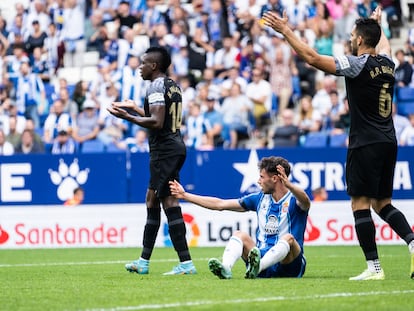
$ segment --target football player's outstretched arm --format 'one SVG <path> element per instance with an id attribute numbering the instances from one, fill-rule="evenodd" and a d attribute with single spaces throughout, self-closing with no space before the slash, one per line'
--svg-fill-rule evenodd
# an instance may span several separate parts
<path id="1" fill-rule="evenodd" d="M 171 194 L 178 199 L 182 199 L 186 201 L 203 207 L 208 209 L 215 210 L 228 210 L 242 212 L 246 211 L 239 203 L 238 199 L 221 199 L 216 197 L 204 196 L 193 194 L 186 192 L 181 184 L 175 180 L 169 182 Z"/>

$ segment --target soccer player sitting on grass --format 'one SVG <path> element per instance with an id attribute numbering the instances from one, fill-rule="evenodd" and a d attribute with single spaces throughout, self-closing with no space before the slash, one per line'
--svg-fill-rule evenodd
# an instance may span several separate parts
<path id="1" fill-rule="evenodd" d="M 271 156 L 273 157 L 262 158 L 258 165 L 260 173 L 258 183 L 263 189 L 259 192 L 251 194 L 238 199 L 226 199 L 197 195 L 186 192 L 182 186 L 176 181 L 170 182 L 171 194 L 176 197 L 212 210 L 228 210 L 240 212 L 253 211 L 257 213 L 258 226 L 256 233 L 256 243 L 246 232 L 236 231 L 229 241 L 223 253 L 222 262 L 215 258 L 211 258 L 208 263 L 210 271 L 221 279 L 228 279 L 232 278 L 231 270 L 237 260 L 241 257 L 247 264 L 245 278 L 296 277 L 302 277 L 305 271 L 306 263 L 303 250 L 304 236 L 309 208 L 311 203 L 307 193 L 287 179 L 290 173 L 290 165 L 285 158 Z"/>

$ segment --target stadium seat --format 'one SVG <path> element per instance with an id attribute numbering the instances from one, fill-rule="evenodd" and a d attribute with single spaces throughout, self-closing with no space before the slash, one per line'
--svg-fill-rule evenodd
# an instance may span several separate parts
<path id="1" fill-rule="evenodd" d="M 90 82 L 94 80 L 98 74 L 98 71 L 97 66 L 85 66 L 87 67 L 83 67 L 81 71 L 81 80 Z"/>
<path id="2" fill-rule="evenodd" d="M 347 133 L 344 133 L 340 134 L 336 134 L 330 135 L 329 140 L 329 146 L 332 147 L 345 147 L 347 144 L 348 135 Z"/>
<path id="3" fill-rule="evenodd" d="M 323 132 L 311 132 L 306 135 L 304 142 L 302 146 L 306 148 L 323 147 L 329 146 L 328 145 L 328 134 L 327 134 Z"/>
<path id="4" fill-rule="evenodd" d="M 414 88 L 408 87 L 400 87 L 402 88 L 397 88 L 396 94 L 397 94 L 396 98 L 398 114 L 407 116 L 408 115 L 414 113 Z"/>
<path id="5" fill-rule="evenodd" d="M 105 145 L 99 140 L 90 140 L 82 143 L 82 145 L 80 149 L 81 151 L 81 153 L 101 153 L 105 151 Z"/>
<path id="6" fill-rule="evenodd" d="M 81 68 L 79 67 L 62 67 L 64 68 L 59 68 L 58 73 L 58 78 L 64 78 L 67 80 L 68 84 L 76 84 L 81 78 Z"/>
<path id="7" fill-rule="evenodd" d="M 111 153 L 124 153 L 127 151 L 124 149 L 119 148 L 113 143 L 111 143 L 106 146 L 106 152 Z"/>

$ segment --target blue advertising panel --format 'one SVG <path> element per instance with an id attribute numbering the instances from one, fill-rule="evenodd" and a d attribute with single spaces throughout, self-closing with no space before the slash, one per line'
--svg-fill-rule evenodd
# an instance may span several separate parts
<path id="1" fill-rule="evenodd" d="M 85 203 L 122 203 L 127 202 L 126 190 L 127 186 L 126 163 L 125 154 L 81 154 L 60 156 L 54 155 L 28 155 L 5 156 L 0 158 L 0 205 L 20 205 L 61 204 L 73 195 L 73 188 L 80 186 L 85 189 Z"/>
<path id="2" fill-rule="evenodd" d="M 100 154 L 79 154 L 63 156 L 49 155 L 32 155 L 0 156 L 0 205 L 28 205 L 61 204 L 72 195 L 74 187 L 81 186 L 86 190 L 84 204 L 144 203 L 149 179 L 149 153 L 102 153 Z M 260 158 L 273 155 L 287 158 L 292 165 L 291 180 L 310 194 L 312 189 L 322 186 L 326 188 L 330 200 L 349 200 L 346 193 L 345 172 L 346 148 L 284 148 L 282 149 L 191 151 L 190 150 L 180 175 L 182 183 L 187 190 L 195 193 L 216 196 L 224 198 L 236 198 L 260 189 L 257 184 L 259 174 L 257 165 Z M 395 170 L 393 199 L 414 199 L 413 185 L 414 181 L 414 147 L 400 147 L 398 153 L 398 160 Z"/>

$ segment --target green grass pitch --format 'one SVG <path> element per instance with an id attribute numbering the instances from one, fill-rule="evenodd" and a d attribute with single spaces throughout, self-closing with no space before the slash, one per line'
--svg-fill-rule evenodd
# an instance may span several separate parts
<path id="1" fill-rule="evenodd" d="M 0 309 L 5 311 L 14 310 L 62 310 L 97 311 L 164 310 L 287 310 L 350 310 L 354 311 L 373 310 L 414 310 L 414 281 L 409 278 L 410 259 L 406 245 L 379 246 L 380 257 L 386 276 L 386 281 L 376 281 L 350 282 L 347 277 L 359 274 L 366 266 L 361 250 L 356 246 L 309 246 L 305 248 L 308 264 L 305 276 L 301 279 L 260 279 L 250 280 L 244 279 L 244 263 L 239 259 L 233 270 L 233 280 L 220 280 L 209 272 L 207 265 L 208 258 L 213 257 L 221 258 L 223 248 L 191 248 L 191 254 L 198 271 L 197 275 L 163 276 L 162 273 L 170 270 L 178 261 L 174 250 L 170 248 L 155 248 L 148 275 L 131 274 L 125 271 L 124 264 L 138 257 L 140 249 L 124 248 L 15 250 L 0 250 Z"/>

